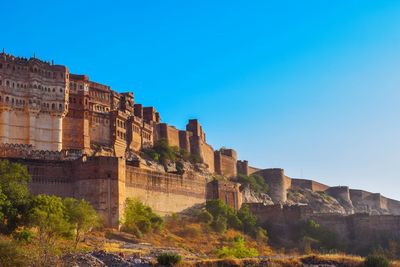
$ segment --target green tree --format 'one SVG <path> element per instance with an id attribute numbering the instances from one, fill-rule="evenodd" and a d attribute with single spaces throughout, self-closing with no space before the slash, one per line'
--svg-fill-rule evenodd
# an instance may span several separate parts
<path id="1" fill-rule="evenodd" d="M 245 233 L 252 235 L 254 237 L 256 236 L 257 232 L 257 222 L 256 218 L 251 212 L 248 206 L 246 205 L 242 205 L 241 209 L 238 211 L 237 215 L 240 220 L 243 224 L 242 229 Z"/>
<path id="2" fill-rule="evenodd" d="M 68 219 L 69 223 L 71 224 L 75 231 L 75 238 L 74 247 L 76 248 L 78 244 L 83 238 L 88 231 L 99 224 L 99 218 L 96 211 L 90 203 L 84 200 L 79 200 L 72 198 L 65 198 L 63 201 Z"/>
<path id="3" fill-rule="evenodd" d="M 217 253 L 218 257 L 223 258 L 241 258 L 254 257 L 258 256 L 258 253 L 256 249 L 247 247 L 243 236 L 238 235 L 240 236 L 236 236 L 230 243 L 229 246 L 225 246 L 220 249 L 217 249 Z"/>
<path id="4" fill-rule="evenodd" d="M 72 235 L 72 227 L 68 220 L 65 208 L 61 198 L 55 196 L 43 195 L 39 195 L 33 198 L 33 205 L 29 216 L 32 226 L 36 227 L 38 231 L 38 246 L 41 260 L 40 264 L 47 267 L 50 263 L 56 248 L 55 244 L 58 238 Z"/>
<path id="5" fill-rule="evenodd" d="M 26 168 L 20 164 L 10 162 L 6 160 L 2 160 L 0 163 L 0 231 L 4 233 L 10 233 L 14 230 L 26 219 L 26 215 L 29 208 L 30 196 L 28 185 L 30 177 Z"/>
<path id="6" fill-rule="evenodd" d="M 151 208 L 145 205 L 137 199 L 132 199 L 128 198 L 126 201 L 126 205 L 124 213 L 123 226 L 124 230 L 132 233 L 139 237 L 143 234 L 153 231 L 161 230 L 163 228 L 164 222 L 162 218 L 153 212 Z"/>

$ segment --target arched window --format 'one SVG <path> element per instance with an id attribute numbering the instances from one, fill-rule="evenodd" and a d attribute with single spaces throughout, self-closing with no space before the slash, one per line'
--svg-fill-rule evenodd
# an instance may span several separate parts
<path id="1" fill-rule="evenodd" d="M 55 107 L 55 104 L 53 102 L 52 104 L 52 108 L 54 111 Z"/>

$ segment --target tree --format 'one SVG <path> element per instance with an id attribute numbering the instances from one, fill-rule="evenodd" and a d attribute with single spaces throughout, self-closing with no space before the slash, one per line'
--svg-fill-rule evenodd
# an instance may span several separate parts
<path id="1" fill-rule="evenodd" d="M 243 236 L 238 235 L 230 242 L 229 246 L 225 246 L 220 249 L 217 249 L 217 253 L 218 257 L 223 258 L 230 258 L 232 257 L 237 258 L 241 258 L 254 257 L 258 256 L 258 253 L 256 249 L 247 247 L 244 239 Z"/>
<path id="2" fill-rule="evenodd" d="M 255 236 L 257 232 L 257 220 L 256 218 L 251 212 L 247 205 L 242 205 L 241 209 L 238 211 L 237 215 L 240 220 L 243 224 L 243 230 L 245 233 L 253 235 L 255 238 Z"/>
<path id="3" fill-rule="evenodd" d="M 99 224 L 99 218 L 96 211 L 90 203 L 84 200 L 79 200 L 72 198 L 65 198 L 63 201 L 68 219 L 69 223 L 71 224 L 75 231 L 74 247 L 76 248 L 78 244 L 83 238 L 88 231 Z"/>
<path id="4" fill-rule="evenodd" d="M 164 222 L 162 218 L 153 212 L 151 208 L 145 205 L 137 199 L 133 199 L 127 198 L 126 201 L 126 205 L 124 213 L 123 227 L 126 231 L 134 234 L 139 237 L 143 234 L 147 233 L 151 231 L 160 230 L 163 228 Z"/>
<path id="5" fill-rule="evenodd" d="M 20 164 L 12 163 L 6 160 L 4 160 L 0 162 L 0 231 L 8 234 L 14 230 L 25 220 L 27 212 L 29 208 L 30 200 L 30 195 L 28 185 L 30 177 L 26 168 Z"/>
<path id="6" fill-rule="evenodd" d="M 61 198 L 55 196 L 43 195 L 39 195 L 33 198 L 33 205 L 29 216 L 31 225 L 37 228 L 38 232 L 38 244 L 41 262 L 41 265 L 46 266 L 50 265 L 51 257 L 55 247 L 55 243 L 59 237 L 72 235 L 72 227 L 68 220 L 65 207 Z"/>

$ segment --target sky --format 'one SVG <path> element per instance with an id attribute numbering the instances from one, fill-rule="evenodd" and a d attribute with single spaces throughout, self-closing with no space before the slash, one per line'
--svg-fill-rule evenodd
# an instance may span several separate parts
<path id="1" fill-rule="evenodd" d="M 35 55 L 44 60 L 54 60 L 56 64 L 67 65 L 72 73 L 87 74 L 92 80 L 109 85 L 118 92 L 131 91 L 135 96 L 135 102 L 157 107 L 163 121 L 183 129 L 190 118 L 199 118 L 207 135 L 207 140 L 216 150 L 222 146 L 237 149 L 239 158 L 248 160 L 252 166 L 261 168 L 280 167 L 291 177 L 313 179 L 329 185 L 347 185 L 354 188 L 377 192 L 389 197 L 400 199 L 400 125 L 400 1 L 341 0 L 335 1 L 268 1 L 264 0 L 242 1 L 229 0 L 209 1 L 174 0 L 84 1 L 39 1 L 2 0 L 1 7 L 0 49 L 4 47 L 7 53 L 27 57 Z"/>

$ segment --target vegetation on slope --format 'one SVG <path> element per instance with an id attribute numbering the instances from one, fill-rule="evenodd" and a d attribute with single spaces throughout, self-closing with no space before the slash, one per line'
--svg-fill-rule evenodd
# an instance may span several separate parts
<path id="1" fill-rule="evenodd" d="M 201 163 L 202 161 L 200 157 L 196 155 L 191 154 L 186 151 L 179 148 L 175 146 L 170 146 L 166 139 L 161 139 L 156 142 L 152 148 L 147 148 L 143 150 L 144 154 L 148 157 L 154 161 L 159 163 L 165 166 L 171 163 L 177 163 L 177 171 L 179 172 L 181 164 L 180 165 L 179 160 L 184 160 L 188 161 L 192 163 Z"/>

